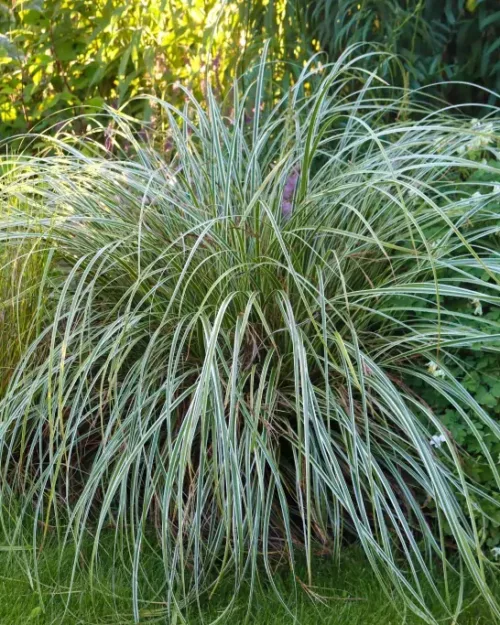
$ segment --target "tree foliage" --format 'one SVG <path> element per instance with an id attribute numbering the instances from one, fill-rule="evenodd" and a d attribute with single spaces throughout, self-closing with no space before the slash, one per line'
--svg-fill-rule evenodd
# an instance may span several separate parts
<path id="1" fill-rule="evenodd" d="M 258 53 L 265 33 L 274 33 L 271 53 L 277 58 L 283 58 L 285 47 L 293 51 L 297 37 L 289 26 L 295 9 L 284 1 L 275 3 L 263 0 L 242 3 L 213 0 L 143 0 L 139 2 L 120 2 L 116 0 L 30 0 L 11 3 L 2 0 L 0 6 L 0 130 L 2 136 L 34 130 L 39 131 L 62 120 L 79 115 L 86 115 L 106 104 L 119 108 L 136 95 L 146 93 L 179 104 L 186 98 L 181 85 L 202 100 L 208 80 L 219 95 L 227 92 L 236 73 L 245 71 L 246 59 Z M 126 112 L 147 121 L 152 117 L 148 99 L 136 101 Z M 83 117 L 76 125 L 75 131 L 82 132 L 86 122 Z"/>
<path id="2" fill-rule="evenodd" d="M 473 85 L 480 85 L 499 94 L 500 90 L 500 7 L 496 0 L 321 0 L 313 3 L 304 2 L 308 10 L 311 33 L 319 39 L 321 45 L 334 59 L 348 44 L 373 42 L 400 56 L 409 87 L 416 88 L 435 83 L 442 83 L 434 89 L 437 94 L 454 103 L 473 103 L 498 102 L 495 96 Z M 378 68 L 387 76 L 402 74 L 396 65 L 385 62 Z M 448 81 L 462 81 L 474 84 L 452 84 Z"/>

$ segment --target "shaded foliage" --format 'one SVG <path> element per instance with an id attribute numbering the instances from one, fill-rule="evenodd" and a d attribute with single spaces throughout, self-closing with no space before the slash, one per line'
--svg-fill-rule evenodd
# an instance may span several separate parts
<path id="1" fill-rule="evenodd" d="M 402 71 L 396 64 L 384 62 L 379 68 L 383 75 L 396 77 L 413 89 L 435 83 L 442 83 L 434 88 L 435 93 L 454 103 L 498 103 L 495 96 L 474 86 L 478 84 L 492 91 L 500 92 L 500 4 L 495 0 L 320 0 L 313 3 L 304 3 L 308 7 L 311 35 L 319 39 L 321 46 L 334 59 L 348 44 L 373 42 L 400 56 L 403 63 Z M 442 81 L 466 81 L 474 85 L 452 84 Z"/>

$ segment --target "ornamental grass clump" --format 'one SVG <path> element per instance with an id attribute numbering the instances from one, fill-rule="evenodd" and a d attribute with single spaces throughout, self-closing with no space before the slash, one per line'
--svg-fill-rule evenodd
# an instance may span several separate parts
<path id="1" fill-rule="evenodd" d="M 35 547 L 51 532 L 64 544 L 81 545 L 88 534 L 93 536 L 92 566 L 103 548 L 132 573 L 134 616 L 139 620 L 142 590 L 153 573 L 142 565 L 144 552 L 156 551 L 162 576 L 158 600 L 174 613 L 206 592 L 215 593 L 221 576 L 253 588 L 261 574 L 270 579 L 279 561 L 293 567 L 297 552 L 304 552 L 309 573 L 303 584 L 313 584 L 315 553 L 338 555 L 345 540 L 358 540 L 383 585 L 428 622 L 435 621 L 425 597 L 434 595 L 451 617 L 461 608 L 449 601 L 446 579 L 470 577 L 497 617 L 500 610 L 488 582 L 494 563 L 481 538 L 484 504 L 500 506 L 496 493 L 483 492 L 466 470 L 459 445 L 413 388 L 418 381 L 445 398 L 474 432 L 496 484 L 500 485 L 497 463 L 481 440 L 485 432 L 500 439 L 500 428 L 449 370 L 465 347 L 499 352 L 499 324 L 448 307 L 446 302 L 478 300 L 486 311 L 500 305 L 499 197 L 489 184 L 476 196 L 462 180 L 462 171 L 494 167 L 461 151 L 483 131 L 481 125 L 428 108 L 408 109 L 407 96 L 378 83 L 349 52 L 319 75 L 306 66 L 292 91 L 272 107 L 262 100 L 268 73 L 262 60 L 253 85 L 242 95 L 235 86 L 232 106 L 218 105 L 210 94 L 203 105 L 189 96 L 183 111 L 155 100 L 168 126 L 168 152 L 138 142 L 135 123 L 112 110 L 113 142 L 105 149 L 90 137 L 46 137 L 47 150 L 36 156 L 9 157 L 9 177 L 1 182 L 1 204 L 8 208 L 1 224 L 1 240 L 10 244 L 35 245 L 50 258 L 44 289 L 50 290 L 53 311 L 23 355 L 0 404 L 0 438 L 2 525 L 12 545 L 31 527 Z M 484 149 L 487 158 L 496 159 L 500 126 L 496 110 L 490 110 Z"/>

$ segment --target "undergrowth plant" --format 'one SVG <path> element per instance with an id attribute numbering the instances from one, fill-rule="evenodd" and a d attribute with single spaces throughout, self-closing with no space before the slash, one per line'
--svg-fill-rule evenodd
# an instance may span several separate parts
<path id="1" fill-rule="evenodd" d="M 500 439 L 500 425 L 450 367 L 477 344 L 498 357 L 499 321 L 453 305 L 473 299 L 490 311 L 499 306 L 498 189 L 486 183 L 480 198 L 469 193 L 459 174 L 465 168 L 488 172 L 495 168 L 468 155 L 477 148 L 497 159 L 500 122 L 494 109 L 479 123 L 422 107 L 415 111 L 418 122 L 397 120 L 405 98 L 362 69 L 366 60 L 347 52 L 321 73 L 307 64 L 294 88 L 271 110 L 262 110 L 266 62 L 260 63 L 255 84 L 242 94 L 235 84 L 232 107 L 218 105 L 210 89 L 204 106 L 188 93 L 182 110 L 156 99 L 169 121 L 168 151 L 160 152 L 138 142 L 135 121 L 114 112 L 114 132 L 104 146 L 92 136 L 46 138 L 46 153 L 2 158 L 10 173 L 1 179 L 0 200 L 9 210 L 0 223 L 3 244 L 36 243 L 50 254 L 45 290 L 53 294 L 53 313 L 24 354 L 0 405 L 1 523 L 11 545 L 18 545 L 29 526 L 35 554 L 49 534 L 77 547 L 92 535 L 91 571 L 103 548 L 132 575 L 134 618 L 139 621 L 143 587 L 158 571 L 144 565 L 145 554 L 155 554 L 163 577 L 158 599 L 169 617 L 181 616 L 187 603 L 216 592 L 220 578 L 233 579 L 236 597 L 244 582 L 252 593 L 262 574 L 270 579 L 279 563 L 293 567 L 297 550 L 305 553 L 307 573 L 301 583 L 313 588 L 315 553 L 338 556 L 345 539 L 357 539 L 382 585 L 397 597 L 399 606 L 435 623 L 426 598 L 433 594 L 452 618 L 462 609 L 435 581 L 470 578 L 497 618 L 500 608 L 489 584 L 495 561 L 481 535 L 483 521 L 500 503 L 493 492 L 482 488 L 464 462 L 460 444 L 415 387 L 422 384 L 445 402 L 476 441 L 497 489 L 500 485 L 497 460 L 482 441 L 485 434 Z M 304 96 L 304 84 L 313 83 L 313 96 Z M 75 578 L 81 561 L 75 556 L 71 577 Z M 36 557 L 30 574 L 36 582 Z"/>
<path id="2" fill-rule="evenodd" d="M 500 511 L 498 507 L 500 496 L 494 477 L 485 458 L 484 446 L 498 464 L 500 460 L 500 440 L 487 428 L 481 433 L 481 446 L 473 429 L 463 422 L 460 414 L 441 394 L 437 394 L 422 381 L 417 383 L 415 387 L 416 392 L 431 406 L 462 451 L 462 461 L 466 464 L 468 473 L 485 489 L 493 495 L 495 502 L 491 504 L 485 503 L 480 536 L 485 545 L 497 559 L 500 555 Z M 458 351 L 459 359 L 447 359 L 447 365 L 479 404 L 496 420 L 500 420 L 500 359 L 496 350 L 489 349 L 491 340 L 486 343 L 478 343 L 473 346 L 467 346 Z M 482 162 L 489 164 L 487 169 L 464 168 L 460 175 L 466 179 L 467 185 L 461 185 L 461 189 L 473 197 L 474 201 L 487 203 L 494 216 L 500 214 L 500 160 L 490 158 Z M 498 324 L 500 320 L 500 306 L 483 305 L 482 301 L 475 296 L 468 299 L 450 299 L 445 305 L 467 315 L 465 323 L 475 328 L 481 328 L 486 323 Z M 473 271 L 487 283 L 494 283 L 494 278 L 479 267 Z M 494 249 L 499 250 L 500 239 L 497 232 L 493 231 L 488 242 Z M 472 416 L 475 428 L 479 431 L 483 430 L 483 423 Z M 472 158 L 483 160 L 483 153 L 472 152 Z"/>

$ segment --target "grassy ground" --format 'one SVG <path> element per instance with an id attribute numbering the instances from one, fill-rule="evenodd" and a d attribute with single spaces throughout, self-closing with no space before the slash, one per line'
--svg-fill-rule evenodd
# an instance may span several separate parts
<path id="1" fill-rule="evenodd" d="M 0 551 L 0 623 L 7 625 L 73 625 L 96 624 L 120 625 L 132 623 L 130 594 L 125 576 L 103 563 L 95 582 L 91 584 L 89 575 L 79 574 L 68 603 L 68 589 L 71 566 L 62 566 L 62 576 L 55 576 L 58 553 L 55 548 L 48 547 L 39 571 L 39 577 L 42 584 L 38 592 L 11 553 Z M 277 576 L 275 580 L 289 608 L 301 625 L 415 625 L 424 623 L 413 615 L 398 613 L 381 590 L 374 575 L 360 551 L 352 547 L 345 550 L 340 567 L 325 559 L 318 560 L 315 567 L 316 583 L 314 590 L 317 596 L 314 601 L 306 592 L 298 590 L 289 576 Z M 269 588 L 262 587 L 257 590 L 256 599 L 249 613 L 247 602 L 243 595 L 226 622 L 231 625 L 244 622 L 248 613 L 248 625 L 289 625 L 294 619 Z M 466 591 L 465 609 L 453 625 L 488 625 L 492 622 L 482 602 L 474 601 L 477 594 L 472 588 Z M 232 597 L 232 586 L 221 586 L 211 601 L 202 605 L 203 619 L 196 614 L 188 618 L 189 625 L 197 625 L 203 621 L 209 621 L 220 615 L 222 608 Z M 141 623 L 167 623 L 161 603 L 148 603 L 141 611 Z M 173 619 L 171 624 L 181 625 L 181 619 Z M 436 617 L 441 615 L 436 606 Z M 299 569 L 299 577 L 305 572 Z"/>

